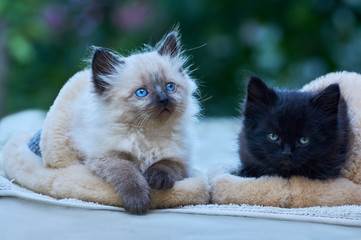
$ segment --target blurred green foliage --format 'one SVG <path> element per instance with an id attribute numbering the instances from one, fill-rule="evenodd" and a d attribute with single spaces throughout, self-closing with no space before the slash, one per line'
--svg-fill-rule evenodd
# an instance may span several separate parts
<path id="1" fill-rule="evenodd" d="M 146 43 L 154 44 L 176 24 L 180 25 L 184 47 L 190 56 L 194 71 L 193 76 L 199 80 L 204 115 L 211 116 L 238 115 L 238 108 L 243 96 L 247 76 L 254 73 L 274 86 L 297 88 L 316 77 L 331 71 L 343 70 L 361 72 L 361 1 L 355 0 L 300 0 L 274 0 L 262 1 L 240 0 L 236 1 L 220 0 L 163 0 L 125 1 L 105 0 L 101 1 L 89 0 L 0 0 L 0 23 L 4 26 L 0 32 L 6 39 L 3 54 L 7 66 L 5 74 L 5 100 L 3 113 L 7 114 L 28 108 L 37 108 L 48 109 L 62 86 L 73 74 L 87 66 L 83 60 L 89 57 L 88 47 L 95 45 L 114 49 L 126 54 Z"/>

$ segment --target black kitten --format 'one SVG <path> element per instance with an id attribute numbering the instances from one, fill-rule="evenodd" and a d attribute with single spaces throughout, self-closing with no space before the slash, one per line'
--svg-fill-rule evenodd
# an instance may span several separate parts
<path id="1" fill-rule="evenodd" d="M 269 88 L 258 78 L 253 77 L 249 81 L 243 115 L 243 128 L 239 136 L 239 142 L 240 148 L 239 153 L 242 165 L 237 174 L 242 177 L 279 176 L 287 178 L 295 175 L 307 177 L 311 179 L 323 179 L 336 178 L 344 165 L 347 153 L 349 123 L 347 113 L 347 106 L 340 93 L 339 84 L 333 84 L 320 92 L 281 91 Z"/>

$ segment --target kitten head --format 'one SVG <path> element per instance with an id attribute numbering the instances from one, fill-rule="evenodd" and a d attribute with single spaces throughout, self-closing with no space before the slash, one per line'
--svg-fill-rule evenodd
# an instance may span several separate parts
<path id="1" fill-rule="evenodd" d="M 173 31 L 167 35 L 157 44 L 155 48 L 148 46 L 143 51 L 137 52 L 127 57 L 116 55 L 104 49 L 100 48 L 96 48 L 92 61 L 92 79 L 94 91 L 99 98 L 109 110 L 109 115 L 112 115 L 117 121 L 145 127 L 158 126 L 169 124 L 187 114 L 194 115 L 198 109 L 193 94 L 196 90 L 196 85 L 194 81 L 188 74 L 188 69 L 184 67 L 186 59 L 183 55 L 180 46 L 180 39 L 177 31 Z"/>
<path id="2" fill-rule="evenodd" d="M 325 178 L 337 176 L 345 161 L 347 144 L 347 115 L 345 102 L 341 98 L 339 84 L 333 84 L 320 92 L 281 91 L 269 88 L 259 78 L 252 78 L 248 84 L 247 95 L 244 110 L 244 125 L 240 137 L 240 157 L 244 166 L 258 166 L 252 171 L 258 171 L 257 176 L 264 175 L 276 175 L 287 177 L 294 175 L 300 175 L 312 178 Z"/>

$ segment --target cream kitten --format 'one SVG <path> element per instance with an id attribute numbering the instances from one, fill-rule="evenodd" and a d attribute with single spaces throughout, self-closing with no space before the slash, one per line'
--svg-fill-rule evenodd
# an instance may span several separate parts
<path id="1" fill-rule="evenodd" d="M 148 47 L 142 52 L 136 53 L 127 57 L 119 56 L 101 48 L 96 48 L 92 61 L 90 79 L 91 83 L 83 91 L 79 92 L 73 105 L 69 136 L 73 145 L 83 160 L 83 163 L 113 186 L 121 197 L 126 210 L 135 214 L 144 214 L 150 208 L 150 188 L 157 189 L 168 189 L 173 187 L 175 181 L 180 180 L 188 176 L 188 162 L 191 157 L 191 145 L 190 128 L 198 110 L 198 105 L 193 95 L 196 90 L 196 84 L 188 74 L 184 66 L 186 59 L 181 55 L 178 31 L 172 31 L 154 48 Z"/>

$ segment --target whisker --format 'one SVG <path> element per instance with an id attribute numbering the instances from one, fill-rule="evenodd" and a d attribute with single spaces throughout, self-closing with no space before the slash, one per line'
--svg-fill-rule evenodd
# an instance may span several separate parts
<path id="1" fill-rule="evenodd" d="M 205 102 L 213 98 L 213 96 L 203 96 L 197 99 L 199 102 Z"/>

